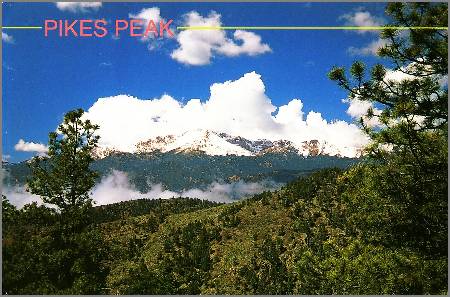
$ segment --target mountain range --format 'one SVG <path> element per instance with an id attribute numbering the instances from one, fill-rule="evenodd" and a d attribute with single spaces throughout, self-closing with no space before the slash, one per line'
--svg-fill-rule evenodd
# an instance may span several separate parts
<path id="1" fill-rule="evenodd" d="M 145 141 L 141 141 L 136 144 L 133 153 L 143 154 L 156 153 L 165 153 L 169 152 L 176 153 L 201 153 L 212 156 L 224 156 L 228 155 L 243 156 L 260 156 L 269 153 L 293 153 L 304 157 L 313 156 L 331 156 L 340 157 L 357 158 L 361 156 L 362 152 L 360 148 L 350 147 L 343 147 L 339 148 L 325 141 L 320 141 L 316 139 L 307 140 L 297 143 L 287 140 L 274 140 L 262 139 L 252 140 L 239 136 L 232 136 L 228 134 L 214 131 L 198 129 L 185 132 L 180 135 L 175 135 L 159 136 Z M 115 153 L 121 153 L 121 151 L 113 147 L 103 146 L 95 151 L 96 158 L 100 159 Z"/>

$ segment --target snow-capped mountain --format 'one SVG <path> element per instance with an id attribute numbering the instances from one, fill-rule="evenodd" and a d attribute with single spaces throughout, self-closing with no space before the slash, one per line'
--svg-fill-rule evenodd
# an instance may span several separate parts
<path id="1" fill-rule="evenodd" d="M 315 140 L 304 141 L 300 143 L 296 143 L 286 140 L 271 141 L 266 139 L 250 140 L 240 136 L 232 136 L 225 133 L 220 133 L 208 130 L 192 130 L 184 133 L 178 136 L 170 135 L 162 137 L 158 137 L 137 143 L 135 153 L 142 153 L 164 152 L 187 153 L 204 153 L 208 155 L 228 155 L 251 156 L 262 155 L 268 153 L 295 153 L 305 156 L 314 156 L 323 155 L 343 157 L 359 157 L 361 154 L 361 150 L 354 148 L 346 148 L 340 149 L 326 142 L 322 142 Z"/>
<path id="2" fill-rule="evenodd" d="M 164 137 L 159 137 L 143 142 L 139 142 L 136 146 L 136 152 L 141 153 L 149 153 L 157 151 L 164 152 L 190 153 L 201 152 L 210 155 L 232 155 L 249 156 L 253 155 L 252 152 L 238 145 L 228 142 L 225 138 L 214 132 L 207 130 L 195 130 L 186 132 L 177 137 L 171 135 Z"/>

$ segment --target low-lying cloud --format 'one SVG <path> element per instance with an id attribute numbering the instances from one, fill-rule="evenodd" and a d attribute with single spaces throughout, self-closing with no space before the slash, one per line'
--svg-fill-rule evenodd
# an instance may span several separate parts
<path id="1" fill-rule="evenodd" d="M 218 202 L 231 202 L 241 198 L 263 192 L 269 190 L 274 190 L 280 187 L 282 184 L 268 181 L 257 183 L 247 183 L 240 181 L 232 183 L 223 183 L 215 182 L 207 186 L 203 189 L 191 189 L 180 192 L 173 191 L 164 188 L 162 184 L 155 184 L 150 186 L 151 190 L 145 193 L 139 192 L 134 185 L 130 182 L 127 174 L 121 171 L 113 170 L 109 175 L 104 177 L 91 191 L 91 197 L 96 205 L 104 205 L 138 199 L 167 199 L 175 197 L 183 197 L 196 198 Z M 21 208 L 27 203 L 37 202 L 40 206 L 43 202 L 41 197 L 27 192 L 25 186 L 18 186 L 14 187 L 4 187 L 3 193 L 14 206 Z"/>
<path id="2" fill-rule="evenodd" d="M 9 187 L 5 187 L 4 185 L 2 192 L 2 194 L 6 196 L 10 203 L 14 205 L 18 208 L 22 208 L 25 204 L 29 204 L 35 202 L 39 205 L 43 204 L 42 198 L 40 196 L 32 194 L 26 191 L 26 188 L 23 186 Z"/>
<path id="3" fill-rule="evenodd" d="M 187 197 L 219 202 L 230 202 L 251 195 L 278 188 L 281 184 L 272 182 L 250 183 L 246 183 L 241 181 L 230 183 L 224 183 L 214 182 L 203 189 L 191 189 L 180 192 L 172 191 L 164 188 L 162 184 L 155 184 L 150 186 L 151 190 L 145 193 L 139 192 L 134 185 L 130 183 L 129 179 L 126 173 L 114 169 L 111 174 L 103 178 L 100 183 L 93 188 L 92 193 L 92 197 L 97 205 L 102 205 L 143 198 L 150 199 L 167 199 L 175 197 Z"/>

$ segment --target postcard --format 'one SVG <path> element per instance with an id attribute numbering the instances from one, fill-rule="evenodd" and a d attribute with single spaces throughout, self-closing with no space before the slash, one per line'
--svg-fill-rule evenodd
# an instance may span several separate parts
<path id="1" fill-rule="evenodd" d="M 448 294 L 448 2 L 193 2 L 2 2 L 2 293 L 10 295 L 321 295 Z"/>

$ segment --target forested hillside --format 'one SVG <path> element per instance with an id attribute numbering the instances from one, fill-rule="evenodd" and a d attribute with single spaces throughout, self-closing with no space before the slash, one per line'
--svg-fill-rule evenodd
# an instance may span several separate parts
<path id="1" fill-rule="evenodd" d="M 196 188 L 203 189 L 215 182 L 231 182 L 235 181 L 252 182 L 258 182 L 269 181 L 275 183 L 284 183 L 322 168 L 334 167 L 345 168 L 361 160 L 360 159 L 329 156 L 318 156 L 304 157 L 295 153 L 275 153 L 258 156 L 211 156 L 204 154 L 165 153 L 133 154 L 129 153 L 120 153 L 92 162 L 91 168 L 99 173 L 101 177 L 106 177 L 114 170 L 125 172 L 136 189 L 144 193 L 150 190 L 152 185 L 159 184 L 172 191 L 181 191 Z M 26 161 L 16 164 L 7 164 L 3 166 L 6 171 L 4 184 L 11 187 L 24 185 L 31 172 Z"/>
<path id="2" fill-rule="evenodd" d="M 191 212 L 218 205 L 217 203 L 197 199 L 176 198 L 168 200 L 135 200 L 87 209 L 77 215 L 77 220 L 65 216 L 51 208 L 30 204 L 19 210 L 3 199 L 3 293 L 14 294 L 92 294 L 107 293 L 105 279 L 110 273 L 112 268 L 125 260 L 134 261 L 138 258 L 147 239 L 169 215 Z"/>
<path id="3" fill-rule="evenodd" d="M 326 294 L 441 294 L 447 293 L 447 231 L 444 218 L 435 217 L 442 225 L 424 225 L 420 220 L 412 219 L 410 210 L 401 200 L 385 195 L 390 173 L 375 166 L 361 165 L 347 171 L 331 169 L 321 171 L 291 183 L 276 192 L 266 192 L 236 203 L 221 205 L 195 199 L 139 200 L 94 208 L 87 217 L 91 220 L 73 223 L 70 228 L 64 225 L 61 216 L 48 208 L 31 206 L 19 211 L 4 202 L 3 269 L 3 292 L 10 294 L 40 293 L 93 294 Z M 374 179 L 384 180 L 384 183 L 374 183 Z M 70 235 L 76 227 L 75 239 Z"/>

